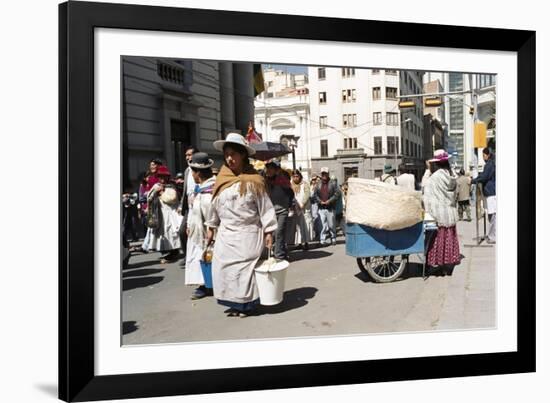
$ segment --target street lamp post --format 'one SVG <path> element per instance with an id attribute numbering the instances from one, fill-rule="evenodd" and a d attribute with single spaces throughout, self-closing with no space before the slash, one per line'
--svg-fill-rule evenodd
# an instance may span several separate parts
<path id="1" fill-rule="evenodd" d="M 300 138 L 300 136 L 284 134 L 281 136 L 281 140 L 285 138 L 288 142 L 289 147 L 290 146 L 292 154 L 292 158 L 293 170 L 296 170 L 296 165 L 295 148 L 297 147 L 297 143 Z"/>

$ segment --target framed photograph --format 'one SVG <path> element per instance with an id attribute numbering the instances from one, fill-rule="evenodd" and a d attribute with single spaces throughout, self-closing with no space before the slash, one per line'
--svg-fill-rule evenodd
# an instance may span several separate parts
<path id="1" fill-rule="evenodd" d="M 535 32 L 528 31 L 100 3 L 70 2 L 59 5 L 59 147 L 60 151 L 59 330 L 59 398 L 66 401 L 84 401 L 531 372 L 535 371 L 535 270 L 535 235 Z"/>

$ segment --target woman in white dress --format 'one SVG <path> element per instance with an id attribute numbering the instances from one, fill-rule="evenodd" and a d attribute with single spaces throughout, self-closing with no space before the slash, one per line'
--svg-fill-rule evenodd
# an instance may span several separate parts
<path id="1" fill-rule="evenodd" d="M 205 286 L 205 282 L 201 268 L 201 260 L 206 247 L 206 227 L 205 222 L 209 215 L 211 205 L 212 193 L 215 182 L 211 169 L 213 162 L 206 153 L 200 152 L 194 153 L 192 159 L 189 163 L 192 177 L 195 183 L 194 190 L 189 197 L 189 202 L 190 208 L 187 223 L 187 235 L 185 280 L 185 284 L 197 286 L 191 297 L 193 299 L 199 299 L 212 294 L 212 289 Z"/>
<path id="2" fill-rule="evenodd" d="M 178 233 L 182 220 L 182 216 L 178 214 L 177 210 L 178 206 L 178 196 L 175 188 L 169 184 L 170 176 L 170 172 L 166 166 L 161 165 L 157 169 L 157 175 L 160 181 L 155 184 L 147 194 L 148 209 L 152 209 L 156 198 L 160 205 L 160 216 L 158 222 L 158 227 L 151 231 L 148 241 L 147 250 L 154 250 L 165 254 L 161 258 L 160 263 L 167 263 L 176 260 L 181 245 Z"/>
<path id="3" fill-rule="evenodd" d="M 301 172 L 295 169 L 292 173 L 292 177 L 291 186 L 294 192 L 296 201 L 294 218 L 295 240 L 295 245 L 301 245 L 303 250 L 308 250 L 308 242 L 310 242 L 313 237 L 312 225 L 311 206 L 310 198 L 311 196 L 309 184 L 304 181 Z"/>
<path id="4" fill-rule="evenodd" d="M 278 227 L 274 208 L 267 193 L 264 180 L 250 164 L 247 158 L 255 153 L 240 134 L 230 132 L 225 139 L 214 142 L 214 147 L 224 153 L 224 164 L 217 175 L 213 193 L 209 219 L 206 224 L 209 228 L 207 236 L 207 246 L 213 242 L 215 229 L 215 240 L 212 263 L 212 271 L 214 294 L 219 304 L 229 307 L 226 312 L 228 316 L 247 317 L 259 302 L 254 270 L 265 246 L 271 250 L 273 242 L 273 233 Z"/>

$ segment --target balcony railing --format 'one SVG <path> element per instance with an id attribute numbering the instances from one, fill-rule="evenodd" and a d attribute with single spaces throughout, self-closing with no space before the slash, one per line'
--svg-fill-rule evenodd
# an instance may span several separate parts
<path id="1" fill-rule="evenodd" d="M 183 68 L 184 67 L 180 67 L 160 61 L 157 61 L 157 73 L 161 78 L 162 80 L 167 81 L 176 85 L 184 86 L 185 82 L 185 72 Z"/>

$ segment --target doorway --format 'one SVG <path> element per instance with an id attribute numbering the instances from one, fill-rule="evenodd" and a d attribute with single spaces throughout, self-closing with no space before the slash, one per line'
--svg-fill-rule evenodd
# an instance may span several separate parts
<path id="1" fill-rule="evenodd" d="M 180 172 L 184 172 L 187 167 L 187 163 L 185 157 L 185 148 L 191 145 L 194 145 L 192 141 L 195 128 L 195 123 L 186 121 L 170 120 L 171 145 L 174 157 L 174 174 Z"/>
<path id="2" fill-rule="evenodd" d="M 358 177 L 358 167 L 354 166 L 356 167 L 344 167 L 344 183 L 351 177 L 355 178 Z"/>

